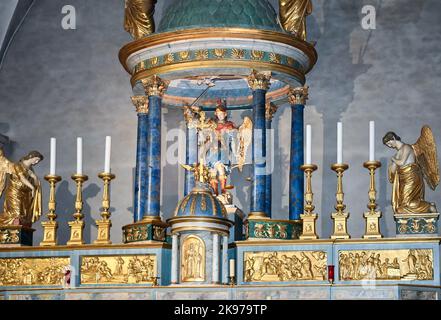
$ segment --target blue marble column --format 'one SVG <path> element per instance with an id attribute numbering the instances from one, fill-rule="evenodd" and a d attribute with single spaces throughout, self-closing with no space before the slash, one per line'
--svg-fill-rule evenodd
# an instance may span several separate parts
<path id="1" fill-rule="evenodd" d="M 134 222 L 141 221 L 146 210 L 146 204 L 145 200 L 147 197 L 147 181 L 144 177 L 147 175 L 148 155 L 147 147 L 148 133 L 148 98 L 145 96 L 135 96 L 131 98 L 134 105 L 135 105 L 138 117 L 137 138 L 136 166 L 135 173 L 134 200 Z"/>
<path id="2" fill-rule="evenodd" d="M 307 87 L 299 87 L 291 90 L 289 98 L 291 106 L 292 115 L 291 124 L 291 139 L 289 189 L 289 220 L 300 220 L 300 214 L 302 214 L 304 209 L 304 173 L 300 168 L 304 163 L 304 114 L 305 102 L 308 97 L 308 91 Z"/>
<path id="3" fill-rule="evenodd" d="M 149 100 L 148 130 L 147 149 L 147 175 L 143 178 L 147 180 L 147 196 L 145 200 L 145 210 L 143 218 L 146 219 L 150 218 L 155 219 L 160 217 L 161 177 L 161 137 L 162 105 L 162 97 L 167 85 L 158 76 L 152 76 L 154 77 L 142 81 Z"/>
<path id="4" fill-rule="evenodd" d="M 262 217 L 266 216 L 266 186 L 267 182 L 266 153 L 266 122 L 265 118 L 266 100 L 266 93 L 269 88 L 271 75 L 268 73 L 258 73 L 255 70 L 248 78 L 249 85 L 253 93 L 253 121 L 254 129 L 252 142 L 253 168 L 253 177 L 251 195 L 250 216 Z"/>
<path id="5" fill-rule="evenodd" d="M 187 122 L 186 137 L 186 164 L 192 165 L 198 162 L 198 137 L 196 128 L 189 128 Z M 188 194 L 195 186 L 194 173 L 190 171 L 186 170 L 185 173 L 185 177 L 184 196 Z"/>

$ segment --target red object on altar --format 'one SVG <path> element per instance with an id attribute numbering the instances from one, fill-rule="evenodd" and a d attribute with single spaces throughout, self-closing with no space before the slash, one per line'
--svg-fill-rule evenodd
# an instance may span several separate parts
<path id="1" fill-rule="evenodd" d="M 329 265 L 328 268 L 328 281 L 331 283 L 333 283 L 335 279 L 335 273 L 334 275 L 335 266 L 333 265 Z"/>

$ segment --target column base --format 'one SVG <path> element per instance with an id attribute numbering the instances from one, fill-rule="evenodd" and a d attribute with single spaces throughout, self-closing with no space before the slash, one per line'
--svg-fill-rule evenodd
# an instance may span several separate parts
<path id="1" fill-rule="evenodd" d="M 246 219 L 244 223 L 245 227 L 245 240 L 268 239 L 286 240 L 297 239 L 299 238 L 302 228 L 302 220 L 277 220 L 271 219 L 267 217 L 255 217 L 249 216 L 247 220 Z"/>
<path id="2" fill-rule="evenodd" d="M 80 245 L 84 245 L 85 243 L 83 238 L 84 222 L 85 221 L 73 221 L 68 223 L 71 229 L 71 235 L 70 239 L 67 243 L 68 246 Z"/>
<path id="3" fill-rule="evenodd" d="M 33 232 L 36 230 L 29 227 L 18 225 L 14 225 L 10 226 L 6 225 L 4 226 L 0 226 L 0 247 L 12 247 L 29 246 L 33 246 Z"/>
<path id="4" fill-rule="evenodd" d="M 301 214 L 300 216 L 303 222 L 303 230 L 301 236 L 298 238 L 301 240 L 314 240 L 319 238 L 316 232 L 316 226 L 317 214 Z"/>
<path id="5" fill-rule="evenodd" d="M 98 228 L 97 236 L 97 240 L 94 241 L 94 244 L 111 244 L 110 237 L 110 229 L 112 225 L 111 221 L 109 220 L 98 220 L 97 219 L 96 224 Z"/>
<path id="6" fill-rule="evenodd" d="M 166 234 L 166 230 L 169 225 L 161 220 L 161 218 L 156 216 L 152 217 L 146 217 L 142 220 L 133 224 L 127 225 L 123 227 L 123 243 L 129 243 L 149 241 L 154 241 L 167 242 Z"/>
<path id="7" fill-rule="evenodd" d="M 364 213 L 364 217 L 366 221 L 365 234 L 363 235 L 363 239 L 380 239 L 383 237 L 380 232 L 379 219 L 380 219 L 382 215 L 381 211 L 370 212 L 370 211 Z"/>
<path id="8" fill-rule="evenodd" d="M 349 212 L 333 212 L 331 216 L 334 222 L 334 231 L 332 235 L 331 234 L 331 239 L 350 239 L 350 235 L 347 232 L 347 220 L 349 216 Z"/>
<path id="9" fill-rule="evenodd" d="M 42 222 L 43 230 L 43 240 L 40 244 L 40 246 L 56 246 L 57 244 L 57 235 L 58 223 L 55 221 L 45 221 L 47 222 Z"/>

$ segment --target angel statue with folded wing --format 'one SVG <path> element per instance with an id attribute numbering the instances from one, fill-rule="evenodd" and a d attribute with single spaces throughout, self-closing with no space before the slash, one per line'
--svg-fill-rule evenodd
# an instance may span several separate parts
<path id="1" fill-rule="evenodd" d="M 411 145 L 402 142 L 400 137 L 393 132 L 388 132 L 383 139 L 383 143 L 388 147 L 397 150 L 396 154 L 391 159 L 389 166 L 388 173 L 389 179 L 393 186 L 392 195 L 392 205 L 395 214 L 437 213 L 436 204 L 425 201 L 425 190 L 424 179 L 432 190 L 435 190 L 440 181 L 439 170 L 439 165 L 437 155 L 437 149 L 432 131 L 429 126 L 424 126 L 421 131 L 421 135 L 415 144 Z"/>
<path id="2" fill-rule="evenodd" d="M 214 192 L 224 204 L 231 204 L 232 200 L 231 195 L 228 191 L 234 187 L 227 184 L 227 179 L 233 169 L 237 168 L 241 171 L 246 162 L 247 152 L 251 144 L 252 138 L 253 124 L 250 118 L 245 117 L 243 123 L 238 127 L 232 122 L 228 120 L 228 114 L 225 101 L 218 101 L 215 111 L 215 117 L 206 121 L 206 124 L 200 124 L 201 128 L 199 135 L 199 158 L 203 158 L 209 169 L 209 182 Z"/>
<path id="3" fill-rule="evenodd" d="M 0 226 L 20 225 L 29 227 L 40 218 L 42 209 L 41 202 L 41 184 L 38 178 L 33 171 L 33 167 L 43 160 L 43 156 L 37 151 L 33 151 L 29 153 L 16 163 L 9 161 L 4 155 L 0 148 L 0 197 L 5 193 L 3 211 L 0 215 Z"/>

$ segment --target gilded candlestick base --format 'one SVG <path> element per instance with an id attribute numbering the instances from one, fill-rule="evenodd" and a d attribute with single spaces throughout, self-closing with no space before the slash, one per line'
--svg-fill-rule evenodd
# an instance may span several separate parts
<path id="1" fill-rule="evenodd" d="M 236 283 L 236 277 L 234 276 L 230 276 L 228 277 L 229 281 L 229 285 L 232 287 L 234 287 Z"/>
<path id="2" fill-rule="evenodd" d="M 42 222 L 43 232 L 43 240 L 40 244 L 40 246 L 57 246 L 57 236 L 58 224 L 56 221 L 57 216 L 56 212 L 55 189 L 56 185 L 62 178 L 56 175 L 45 175 L 45 180 L 49 182 L 50 186 L 50 193 L 48 207 L 48 212 L 47 216 L 49 221 Z"/>
<path id="3" fill-rule="evenodd" d="M 71 229 L 71 234 L 70 239 L 67 243 L 68 246 L 81 245 L 85 244 L 83 235 L 84 225 L 84 221 L 80 220 L 82 221 L 73 221 L 68 223 Z"/>
<path id="4" fill-rule="evenodd" d="M 103 196 L 102 203 L 101 220 L 97 220 L 96 223 L 98 230 L 97 240 L 94 241 L 95 244 L 111 244 L 110 237 L 110 229 L 112 225 L 110 218 L 111 214 L 109 210 L 110 208 L 110 196 L 109 192 L 110 184 L 111 180 L 115 179 L 115 175 L 110 173 L 101 173 L 97 176 L 102 179 L 104 183 Z"/>
<path id="5" fill-rule="evenodd" d="M 350 167 L 346 164 L 335 164 L 331 166 L 331 169 L 337 173 L 337 184 L 335 212 L 332 213 L 331 216 L 334 222 L 333 225 L 333 234 L 331 235 L 331 239 L 349 239 L 350 237 L 347 231 L 347 220 L 349 216 L 349 213 L 345 211 L 346 207 L 344 203 L 343 180 L 343 173 Z"/>
<path id="6" fill-rule="evenodd" d="M 382 215 L 381 211 L 377 211 L 376 195 L 375 180 L 375 170 L 382 166 L 379 161 L 368 161 L 362 165 L 369 170 L 370 176 L 370 188 L 368 193 L 369 197 L 369 203 L 367 206 L 369 210 L 363 214 L 366 221 L 365 233 L 363 236 L 364 239 L 379 239 L 383 237 L 380 232 L 380 228 L 379 221 Z"/>
<path id="7" fill-rule="evenodd" d="M 301 169 L 305 172 L 306 180 L 306 184 L 304 213 L 300 215 L 303 223 L 303 229 L 302 234 L 299 238 L 302 240 L 313 240 L 319 238 L 316 232 L 316 226 L 317 214 L 314 213 L 315 206 L 313 204 L 312 179 L 312 173 L 317 170 L 317 166 L 313 164 L 309 164 L 301 166 Z"/>
<path id="8" fill-rule="evenodd" d="M 82 192 L 83 183 L 88 180 L 88 176 L 84 175 L 74 174 L 76 175 L 72 175 L 72 179 L 76 182 L 76 187 L 77 191 L 75 203 L 75 208 L 76 212 L 72 215 L 76 220 L 68 223 L 71 229 L 71 234 L 70 239 L 67 243 L 68 246 L 75 245 L 83 245 L 84 243 L 83 236 L 84 224 L 82 211 L 83 207 Z"/>

